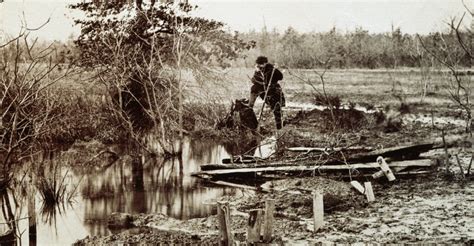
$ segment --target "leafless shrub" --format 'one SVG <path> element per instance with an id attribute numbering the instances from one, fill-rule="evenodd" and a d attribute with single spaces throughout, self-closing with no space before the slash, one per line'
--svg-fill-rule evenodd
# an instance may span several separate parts
<path id="1" fill-rule="evenodd" d="M 418 35 L 418 39 L 424 50 L 425 50 L 441 64 L 450 70 L 451 76 L 446 85 L 446 89 L 452 102 L 454 102 L 464 113 L 465 123 L 465 132 L 472 134 L 472 129 L 473 125 L 472 118 L 472 109 L 470 81 L 470 76 L 465 76 L 461 71 L 460 62 L 462 57 L 458 57 L 454 55 L 457 52 L 448 52 L 453 49 L 462 49 L 467 57 L 472 60 L 474 58 L 469 47 L 461 34 L 461 25 L 463 22 L 465 14 L 458 20 L 453 17 L 448 24 L 457 39 L 458 43 L 458 47 L 452 47 L 445 43 L 441 42 L 439 48 L 444 52 L 438 52 L 437 50 L 429 49 L 425 44 L 424 40 Z"/>
<path id="2" fill-rule="evenodd" d="M 38 49 L 34 46 L 37 44 L 37 39 L 30 41 L 27 29 L 23 29 L 19 36 L 11 40 L 0 46 L 2 56 L 0 59 L 0 106 L 1 110 L 0 121 L 0 151 L 3 155 L 1 160 L 4 171 L 10 168 L 12 160 L 18 159 L 32 147 L 34 142 L 45 133 L 46 126 L 52 122 L 55 118 L 52 112 L 54 104 L 48 96 L 47 91 L 51 86 L 71 73 L 70 69 L 63 70 L 58 72 L 57 67 L 60 65 L 51 61 L 51 55 L 53 51 L 49 47 L 45 49 Z M 2 172 L 5 174 L 9 172 Z"/>

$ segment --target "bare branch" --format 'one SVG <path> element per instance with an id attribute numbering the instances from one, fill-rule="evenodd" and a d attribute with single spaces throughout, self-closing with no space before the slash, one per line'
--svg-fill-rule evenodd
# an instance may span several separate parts
<path id="1" fill-rule="evenodd" d="M 465 10 L 469 12 L 471 16 L 474 16 L 473 12 L 471 11 L 467 5 L 466 6 L 465 0 L 462 0 L 462 3 L 465 9 Z"/>

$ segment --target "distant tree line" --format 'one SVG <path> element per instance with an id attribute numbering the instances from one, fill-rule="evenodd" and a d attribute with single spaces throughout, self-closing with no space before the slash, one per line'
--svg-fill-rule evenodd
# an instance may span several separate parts
<path id="1" fill-rule="evenodd" d="M 353 31 L 343 32 L 333 28 L 327 32 L 299 32 L 290 26 L 283 32 L 273 30 L 269 31 L 265 28 L 259 31 L 252 31 L 244 33 L 238 33 L 238 37 L 247 42 L 256 44 L 253 49 L 243 51 L 244 61 L 233 62 L 233 66 L 253 66 L 254 58 L 260 55 L 266 55 L 275 63 L 293 68 L 314 68 L 321 67 L 321 63 L 329 59 L 333 68 L 385 68 L 435 66 L 441 66 L 433 55 L 449 60 L 451 64 L 455 64 L 461 67 L 471 67 L 471 59 L 461 47 L 456 32 L 452 31 L 430 33 L 426 35 L 403 34 L 400 28 L 395 28 L 392 32 L 382 33 L 370 33 L 362 28 L 357 28 Z M 55 51 L 52 55 L 53 62 L 64 63 L 70 63 L 79 57 L 79 50 L 73 43 L 73 39 L 71 36 L 65 43 L 56 41 L 48 45 L 44 42 L 39 42 L 36 46 L 53 48 Z M 460 31 L 460 37 L 465 44 L 471 44 L 469 32 Z M 28 59 L 24 53 L 24 58 Z"/>
<path id="2" fill-rule="evenodd" d="M 420 36 L 402 33 L 401 28 L 394 28 L 392 32 L 372 34 L 362 28 L 358 28 L 350 32 L 341 32 L 334 28 L 327 32 L 319 32 L 301 33 L 289 26 L 283 33 L 274 30 L 269 32 L 265 27 L 260 31 L 252 31 L 240 34 L 243 39 L 256 41 L 256 48 L 245 54 L 248 58 L 243 66 L 251 66 L 254 57 L 263 54 L 271 58 L 272 62 L 294 68 L 312 68 L 321 66 L 321 62 L 325 62 L 330 59 L 333 67 L 342 68 L 367 68 L 371 69 L 380 68 L 438 66 L 437 62 L 427 50 L 441 57 L 447 57 L 460 66 L 470 66 L 470 58 L 460 46 L 455 32 L 436 32 Z M 465 32 L 460 32 L 461 38 L 469 44 L 469 34 Z"/>

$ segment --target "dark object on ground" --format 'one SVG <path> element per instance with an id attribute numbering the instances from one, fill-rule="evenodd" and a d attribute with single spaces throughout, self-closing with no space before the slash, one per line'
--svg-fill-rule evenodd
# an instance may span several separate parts
<path id="1" fill-rule="evenodd" d="M 250 155 L 239 155 L 235 156 L 232 156 L 232 158 L 226 158 L 222 159 L 222 163 L 224 164 L 235 163 L 255 163 L 259 161 L 262 161 L 262 158 L 257 157 Z"/>
<path id="2" fill-rule="evenodd" d="M 122 228 L 129 228 L 133 227 L 133 223 L 132 225 L 133 220 L 132 216 L 130 214 L 122 213 L 112 213 L 108 218 L 108 227 L 111 228 L 115 229 Z"/>
<path id="3" fill-rule="evenodd" d="M 232 138 L 227 140 L 222 143 L 224 147 L 224 148 L 230 155 L 234 156 L 238 156 L 245 155 L 252 156 L 255 154 L 256 150 L 259 145 L 259 140 L 252 134 L 239 134 L 241 135 L 237 138 Z"/>
<path id="4" fill-rule="evenodd" d="M 230 112 L 222 119 L 217 122 L 216 127 L 219 130 L 226 128 L 232 129 L 237 127 L 240 130 L 256 130 L 258 125 L 257 119 L 253 109 L 248 106 L 248 101 L 245 99 L 238 99 L 232 104 Z"/>

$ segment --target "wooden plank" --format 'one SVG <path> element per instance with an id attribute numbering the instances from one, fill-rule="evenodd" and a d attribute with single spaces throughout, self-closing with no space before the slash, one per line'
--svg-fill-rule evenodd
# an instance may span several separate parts
<path id="1" fill-rule="evenodd" d="M 352 147 L 341 147 L 331 148 L 311 147 L 290 147 L 286 149 L 287 151 L 296 152 L 316 152 L 339 151 L 349 150 L 356 151 L 371 151 L 374 149 L 371 147 L 365 147 L 359 146 L 361 147 L 354 146 Z"/>
<path id="2" fill-rule="evenodd" d="M 323 227 L 324 221 L 324 211 L 323 196 L 320 192 L 314 191 L 313 194 L 313 212 L 314 228 L 314 232 L 316 232 Z"/>
<path id="3" fill-rule="evenodd" d="M 256 187 L 251 186 L 247 185 L 239 184 L 223 181 L 214 181 L 209 180 L 205 181 L 207 182 L 218 185 L 227 186 L 235 188 L 243 189 L 258 190 L 258 188 Z M 263 191 L 265 191 L 264 189 Z"/>
<path id="4" fill-rule="evenodd" d="M 247 242 L 250 244 L 260 242 L 261 230 L 263 211 L 262 209 L 254 209 L 249 211 L 249 217 L 247 225 Z"/>
<path id="5" fill-rule="evenodd" d="M 337 165 L 310 166 L 294 166 L 296 165 L 288 166 L 264 167 L 238 168 L 234 169 L 225 169 L 206 171 L 197 172 L 190 174 L 194 176 L 205 175 L 217 175 L 234 174 L 245 173 L 268 172 L 284 172 L 307 171 L 312 171 L 316 170 L 323 171 L 347 170 L 354 169 L 374 169 L 380 166 L 376 163 L 358 163 L 360 164 Z M 390 167 L 427 167 L 432 166 L 432 161 L 429 159 L 418 159 L 420 160 L 398 161 L 394 161 L 389 164 Z"/>
<path id="6" fill-rule="evenodd" d="M 350 184 L 358 191 L 362 194 L 364 194 L 365 189 L 364 188 L 358 181 L 351 181 Z"/>
<path id="7" fill-rule="evenodd" d="M 273 227 L 274 220 L 275 200 L 273 199 L 267 199 L 265 202 L 265 217 L 263 235 L 263 240 L 265 243 L 269 243 L 272 241 Z"/>
<path id="8" fill-rule="evenodd" d="M 347 161 L 370 162 L 374 161 L 378 156 L 382 156 L 385 158 L 389 157 L 396 160 L 413 159 L 418 157 L 420 153 L 426 152 L 433 149 L 433 143 L 426 143 L 422 144 L 411 145 L 391 147 L 373 151 L 366 153 L 362 153 L 353 155 L 347 158 Z"/>
<path id="9" fill-rule="evenodd" d="M 425 175 L 434 173 L 436 171 L 432 170 L 424 170 L 422 171 L 418 170 L 415 170 L 411 171 L 397 172 L 397 178 L 404 178 L 402 177 L 408 178 L 411 176 Z M 358 179 L 363 178 L 373 177 L 373 174 L 358 174 L 357 177 Z M 338 175 L 337 177 L 341 178 L 350 179 L 350 178 L 354 179 L 354 176 L 352 175 Z M 383 174 L 380 175 L 384 176 Z"/>

